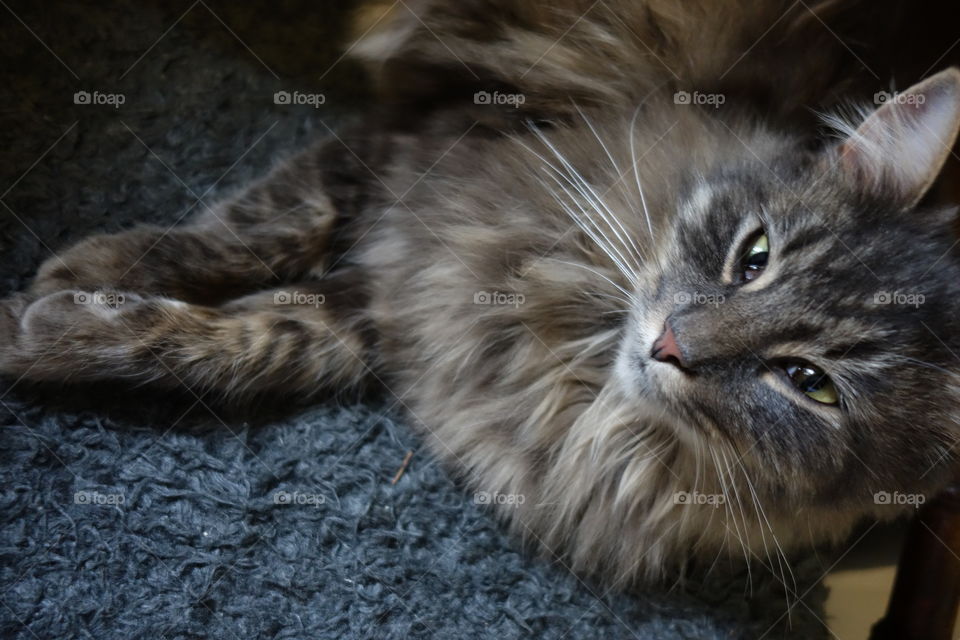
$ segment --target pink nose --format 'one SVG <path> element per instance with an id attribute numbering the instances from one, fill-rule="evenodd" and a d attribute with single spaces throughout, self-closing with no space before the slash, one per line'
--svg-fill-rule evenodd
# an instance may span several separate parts
<path id="1" fill-rule="evenodd" d="M 651 357 L 660 362 L 671 363 L 680 367 L 684 367 L 683 359 L 681 351 L 677 343 L 675 335 L 669 323 L 666 323 L 663 332 L 654 343 L 652 348 Z"/>

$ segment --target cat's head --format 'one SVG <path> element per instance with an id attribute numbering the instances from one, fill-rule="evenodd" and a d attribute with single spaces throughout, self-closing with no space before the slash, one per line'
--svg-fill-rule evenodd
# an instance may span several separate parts
<path id="1" fill-rule="evenodd" d="M 693 183 L 679 202 L 668 244 L 659 252 L 658 271 L 633 309 L 617 364 L 618 376 L 629 389 L 681 418 L 683 437 L 732 441 L 762 487 L 803 504 L 862 504 L 876 494 L 923 492 L 946 479 L 960 429 L 960 252 L 953 229 L 955 208 L 920 204 L 950 153 L 960 125 L 960 71 L 947 70 L 914 87 L 870 114 L 859 127 L 848 127 L 840 144 L 826 150 L 798 152 L 737 166 L 720 165 Z"/>

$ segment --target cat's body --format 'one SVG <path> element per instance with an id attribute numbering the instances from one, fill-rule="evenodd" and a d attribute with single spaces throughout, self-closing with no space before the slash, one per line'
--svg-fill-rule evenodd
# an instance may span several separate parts
<path id="1" fill-rule="evenodd" d="M 487 47 L 452 46 L 498 91 L 518 90 L 529 102 L 517 111 L 474 103 L 472 90 L 434 112 L 428 124 L 345 133 L 294 159 L 248 193 L 173 231 L 146 228 L 90 240 L 45 263 L 31 290 L 3 306 L 10 333 L 0 364 L 6 373 L 44 380 L 125 378 L 211 389 L 232 398 L 259 392 L 307 393 L 379 380 L 438 454 L 501 510 L 516 531 L 584 573 L 599 573 L 615 585 L 656 575 L 692 557 L 709 562 L 722 551 L 768 562 L 791 547 L 842 537 L 859 518 L 897 513 L 873 500 L 875 492 L 931 493 L 949 477 L 958 433 L 957 340 L 948 331 L 960 300 L 960 267 L 943 209 L 912 212 L 943 163 L 960 121 L 960 73 L 946 72 L 913 90 L 926 104 L 918 111 L 880 110 L 838 145 L 815 139 L 804 109 L 830 104 L 857 79 L 834 37 L 806 38 L 820 13 L 793 15 L 776 28 L 786 3 L 687 4 L 683 11 L 654 1 L 607 6 L 612 15 L 578 17 L 579 2 L 554 15 L 543 2 L 497 14 L 498 2 L 413 6 L 447 38 L 463 46 L 471 19 L 518 26 L 512 37 L 497 34 L 498 57 Z M 808 68 L 777 82 L 747 80 L 771 61 L 738 67 L 743 49 L 768 27 L 776 43 L 818 42 Z M 416 71 L 438 46 L 401 19 L 361 47 L 361 55 Z M 833 407 L 806 398 L 774 371 L 785 357 L 814 361 L 834 378 L 843 398 Z M 770 239 L 770 264 L 755 281 L 738 281 L 741 247 L 759 229 Z M 926 303 L 910 307 L 871 304 L 872 295 L 886 290 L 922 293 Z M 725 97 L 722 106 L 686 104 L 678 90 Z M 825 17 L 845 3 L 823 2 L 814 7 Z M 910 170 L 889 156 L 894 147 L 908 156 Z"/>

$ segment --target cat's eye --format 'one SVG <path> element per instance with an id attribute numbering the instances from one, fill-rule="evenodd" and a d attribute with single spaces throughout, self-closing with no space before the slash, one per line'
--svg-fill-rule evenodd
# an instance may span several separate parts
<path id="1" fill-rule="evenodd" d="M 750 236 L 744 246 L 744 250 L 741 255 L 740 264 L 740 275 L 744 281 L 750 281 L 758 277 L 763 271 L 767 265 L 769 254 L 769 240 L 765 232 L 761 229 Z"/>
<path id="2" fill-rule="evenodd" d="M 834 405 L 838 403 L 839 397 L 836 387 L 827 374 L 820 368 L 806 362 L 788 362 L 783 367 L 789 380 L 800 391 L 810 398 L 823 404 Z"/>

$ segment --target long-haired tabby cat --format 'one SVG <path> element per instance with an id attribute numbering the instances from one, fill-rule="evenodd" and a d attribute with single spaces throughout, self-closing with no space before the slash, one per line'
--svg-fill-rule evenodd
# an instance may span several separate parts
<path id="1" fill-rule="evenodd" d="M 960 394 L 960 257 L 950 231 L 956 208 L 925 199 L 949 154 L 960 125 L 960 71 L 915 72 L 916 85 L 876 106 L 827 117 L 835 135 L 825 135 L 813 115 L 872 85 L 876 92 L 893 73 L 883 42 L 904 25 L 879 3 L 687 0 L 523 1 L 402 2 L 373 18 L 352 54 L 368 62 L 391 107 L 292 159 L 249 191 L 184 225 L 93 237 L 45 262 L 30 289 L 3 302 L 0 371 L 38 381 L 119 380 L 212 390 L 233 401 L 261 393 L 307 394 L 379 380 L 404 407 L 433 450 L 477 490 L 498 496 L 499 510 L 519 535 L 616 584 L 656 577 L 688 560 L 711 560 L 719 553 L 761 557 L 844 536 L 860 518 L 895 516 L 899 509 L 875 503 L 877 491 L 929 494 L 945 483 L 955 466 Z"/>

